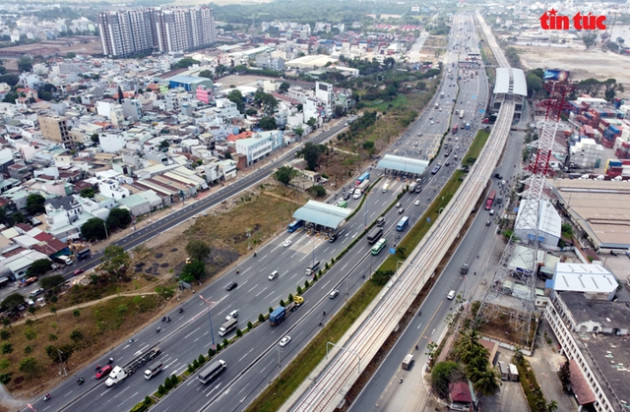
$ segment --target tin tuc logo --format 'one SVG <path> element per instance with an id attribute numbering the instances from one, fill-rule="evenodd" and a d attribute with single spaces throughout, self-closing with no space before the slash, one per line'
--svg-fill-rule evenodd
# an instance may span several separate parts
<path id="1" fill-rule="evenodd" d="M 547 11 L 540 17 L 541 27 L 544 30 L 569 30 L 571 27 L 571 20 L 573 23 L 573 27 L 577 30 L 606 30 L 606 23 L 605 25 L 606 16 L 600 15 L 593 15 L 592 13 L 582 14 L 579 12 L 571 19 L 567 16 L 558 14 L 556 10 L 552 9 Z"/>

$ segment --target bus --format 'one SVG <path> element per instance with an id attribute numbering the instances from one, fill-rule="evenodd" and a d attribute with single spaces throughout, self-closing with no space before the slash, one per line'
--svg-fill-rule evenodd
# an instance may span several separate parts
<path id="1" fill-rule="evenodd" d="M 76 252 L 76 253 L 77 260 L 79 261 L 90 258 L 91 256 L 91 250 L 88 248 Z"/>
<path id="2" fill-rule="evenodd" d="M 486 210 L 490 210 L 491 209 L 495 199 L 496 195 L 496 190 L 492 190 L 486 200 L 485 207 Z"/>
<path id="3" fill-rule="evenodd" d="M 399 221 L 396 228 L 397 231 L 403 231 L 406 227 L 407 226 L 409 221 L 409 217 L 407 216 L 403 216 Z"/>
<path id="4" fill-rule="evenodd" d="M 218 360 L 205 368 L 201 370 L 198 377 L 200 382 L 206 384 L 212 381 L 226 369 L 226 362 L 222 360 Z"/>
<path id="5" fill-rule="evenodd" d="M 371 252 L 372 255 L 378 255 L 383 248 L 385 247 L 386 243 L 386 238 L 382 238 L 372 247 Z"/>
<path id="6" fill-rule="evenodd" d="M 376 227 L 368 234 L 367 239 L 370 244 L 374 243 L 382 236 L 383 230 L 381 227 Z"/>
<path id="7" fill-rule="evenodd" d="M 296 220 L 289 224 L 288 227 L 288 232 L 291 233 L 295 232 L 296 230 L 304 225 L 304 221 L 302 220 Z"/>
<path id="8" fill-rule="evenodd" d="M 360 176 L 357 179 L 355 183 L 355 186 L 358 186 L 366 180 L 369 180 L 370 176 L 370 174 L 369 172 L 365 172 Z"/>
<path id="9" fill-rule="evenodd" d="M 221 327 L 219 328 L 218 332 L 219 336 L 223 337 L 229 333 L 233 330 L 237 328 L 237 319 L 235 318 L 230 318 L 230 319 L 223 323 Z"/>

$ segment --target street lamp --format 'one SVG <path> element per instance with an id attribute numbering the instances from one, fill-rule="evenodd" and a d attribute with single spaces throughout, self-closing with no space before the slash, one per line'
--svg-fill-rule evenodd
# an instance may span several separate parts
<path id="1" fill-rule="evenodd" d="M 212 304 L 215 302 L 211 302 L 207 300 L 201 295 L 199 295 L 200 299 L 204 302 L 205 302 L 208 307 L 208 311 L 210 328 L 212 344 L 213 351 L 216 347 L 216 346 L 213 333 L 213 328 L 211 318 L 211 312 Z"/>

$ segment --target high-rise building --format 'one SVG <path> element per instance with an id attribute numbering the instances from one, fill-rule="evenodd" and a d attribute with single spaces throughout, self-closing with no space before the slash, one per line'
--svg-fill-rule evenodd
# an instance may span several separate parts
<path id="1" fill-rule="evenodd" d="M 211 8 L 200 6 L 189 8 L 155 8 L 101 13 L 99 19 L 100 35 L 103 49 L 103 53 L 111 57 L 125 57 L 140 53 L 149 53 L 154 51 L 165 52 L 179 52 L 192 50 L 210 46 L 216 41 L 216 32 L 214 18 Z"/>
<path id="2" fill-rule="evenodd" d="M 42 136 L 47 139 L 61 143 L 68 149 L 73 149 L 73 142 L 69 133 L 66 117 L 59 116 L 39 115 L 38 119 Z"/>
<path id="3" fill-rule="evenodd" d="M 99 24 L 100 36 L 104 54 L 111 57 L 127 57 L 135 54 L 144 53 L 151 53 L 155 48 L 155 38 L 153 32 L 154 11 L 151 9 L 142 9 L 138 10 L 116 11 L 100 13 L 99 18 Z"/>

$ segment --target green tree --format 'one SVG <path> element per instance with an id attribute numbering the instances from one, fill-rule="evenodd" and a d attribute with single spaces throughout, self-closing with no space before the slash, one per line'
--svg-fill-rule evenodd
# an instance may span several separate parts
<path id="1" fill-rule="evenodd" d="M 27 197 L 26 208 L 29 214 L 33 215 L 46 212 L 44 205 L 46 201 L 46 198 L 39 194 L 32 194 Z"/>
<path id="2" fill-rule="evenodd" d="M 52 262 L 48 259 L 39 259 L 34 261 L 32 265 L 27 269 L 27 276 L 39 276 L 44 274 L 49 271 L 52 267 Z"/>
<path id="3" fill-rule="evenodd" d="M 494 369 L 486 368 L 485 371 L 481 372 L 479 378 L 473 382 L 473 386 L 476 392 L 484 396 L 492 396 L 497 392 L 499 388 L 499 384 L 497 374 Z"/>
<path id="4" fill-rule="evenodd" d="M 74 346 L 70 344 L 66 344 L 60 346 L 50 345 L 46 346 L 45 350 L 47 355 L 51 360 L 53 362 L 59 364 L 66 363 L 71 357 L 75 350 Z"/>
<path id="5" fill-rule="evenodd" d="M 434 390 L 441 398 L 446 399 L 449 392 L 449 385 L 454 382 L 461 380 L 464 376 L 458 364 L 451 361 L 447 361 L 445 362 L 440 362 L 434 366 L 431 372 L 431 383 Z"/>
<path id="6" fill-rule="evenodd" d="M 202 240 L 198 239 L 191 239 L 186 246 L 186 251 L 191 260 L 197 260 L 203 262 L 207 259 L 210 254 L 211 250 L 207 243 Z"/>
<path id="7" fill-rule="evenodd" d="M 99 134 L 97 133 L 93 133 L 90 137 L 91 141 L 96 145 L 100 144 L 99 143 Z"/>
<path id="8" fill-rule="evenodd" d="M 130 266 L 131 260 L 129 255 L 121 246 L 115 245 L 110 245 L 105 248 L 104 253 L 103 262 L 100 267 L 107 272 L 112 280 L 127 280 L 127 271 Z"/>
<path id="9" fill-rule="evenodd" d="M 183 58 L 173 65 L 171 66 L 174 68 L 187 68 L 191 66 L 196 64 L 200 64 L 201 63 L 197 60 L 190 58 Z"/>
<path id="10" fill-rule="evenodd" d="M 259 122 L 260 127 L 264 130 L 266 131 L 273 130 L 277 129 L 277 126 L 276 121 L 274 117 L 262 117 Z"/>
<path id="11" fill-rule="evenodd" d="M 9 354 L 13 352 L 13 345 L 9 342 L 5 342 L 4 344 L 3 342 L 2 348 L 1 350 L 2 354 Z"/>
<path id="12" fill-rule="evenodd" d="M 204 278 L 206 273 L 205 270 L 205 266 L 203 262 L 199 260 L 193 260 L 192 262 L 185 265 L 180 276 L 180 280 L 187 282 L 191 282 L 196 280 L 200 280 Z"/>
<path id="13" fill-rule="evenodd" d="M 18 63 L 18 69 L 20 72 L 24 72 L 31 71 L 32 69 L 32 65 L 33 61 L 31 57 L 25 56 L 23 56 L 19 58 Z"/>
<path id="14" fill-rule="evenodd" d="M 13 224 L 24 223 L 29 223 L 25 216 L 20 212 L 16 212 L 11 215 L 11 218 L 13 222 Z"/>
<path id="15" fill-rule="evenodd" d="M 0 75 L 0 82 L 5 83 L 12 87 L 17 85 L 19 81 L 19 76 L 18 76 L 14 74 L 4 74 Z"/>
<path id="16" fill-rule="evenodd" d="M 208 69 L 204 70 L 199 73 L 199 77 L 204 77 L 210 79 L 212 79 L 214 76 L 213 72 L 210 70 L 206 70 Z"/>
<path id="17" fill-rule="evenodd" d="M 68 52 L 65 54 L 65 58 L 70 59 L 72 59 L 76 57 L 76 53 L 72 52 Z"/>
<path id="18" fill-rule="evenodd" d="M 297 170 L 289 166 L 283 166 L 278 168 L 274 174 L 274 178 L 279 182 L 287 186 L 293 178 L 299 174 Z"/>
<path id="19" fill-rule="evenodd" d="M 312 117 L 307 121 L 307 125 L 312 128 L 315 128 L 317 125 L 317 119 L 316 119 Z"/>
<path id="20" fill-rule="evenodd" d="M 594 45 L 597 39 L 597 34 L 592 32 L 584 32 L 582 35 L 582 40 L 587 50 L 592 46 Z"/>
<path id="21" fill-rule="evenodd" d="M 543 82 L 542 78 L 532 71 L 531 71 L 526 74 L 526 79 L 528 94 L 530 96 L 535 96 L 543 90 Z"/>
<path id="22" fill-rule="evenodd" d="M 308 189 L 308 192 L 313 196 L 317 198 L 321 198 L 325 196 L 326 195 L 326 191 L 324 187 L 320 185 L 314 185 Z"/>
<path id="23" fill-rule="evenodd" d="M 94 188 L 90 187 L 89 187 L 81 190 L 80 195 L 81 197 L 86 198 L 92 198 L 95 196 L 95 192 Z"/>
<path id="24" fill-rule="evenodd" d="M 301 127 L 297 127 L 293 129 L 293 132 L 299 137 L 297 138 L 301 138 L 304 132 L 304 129 Z"/>
<path id="25" fill-rule="evenodd" d="M 35 376 L 40 372 L 41 368 L 39 364 L 35 358 L 31 357 L 28 357 L 21 360 L 19 367 L 19 371 L 23 373 L 27 378 L 31 378 Z"/>
<path id="26" fill-rule="evenodd" d="M 234 89 L 227 94 L 227 98 L 231 101 L 237 105 L 237 108 L 240 113 L 243 114 L 245 113 L 245 102 L 240 90 L 236 89 Z"/>
<path id="27" fill-rule="evenodd" d="M 291 85 L 287 82 L 282 82 L 279 87 L 278 89 L 280 93 L 285 93 L 289 90 L 290 86 Z"/>
<path id="28" fill-rule="evenodd" d="M 381 270 L 377 270 L 372 277 L 372 281 L 378 285 L 385 285 L 393 275 L 395 271 L 391 270 L 387 270 L 383 271 Z"/>
<path id="29" fill-rule="evenodd" d="M 558 372 L 557 373 L 560 381 L 562 385 L 564 391 L 568 392 L 570 388 L 571 383 L 570 382 L 570 375 L 571 377 L 570 368 L 570 362 L 567 360 L 560 368 Z"/>
<path id="30" fill-rule="evenodd" d="M 0 307 L 4 310 L 11 312 L 16 310 L 18 306 L 25 304 L 25 297 L 18 293 L 15 293 L 8 296 L 0 303 Z"/>
<path id="31" fill-rule="evenodd" d="M 299 153 L 299 155 L 303 157 L 307 163 L 307 170 L 315 171 L 319 165 L 320 158 L 322 153 L 323 153 L 328 149 L 323 145 L 316 145 L 311 142 L 307 142 Z"/>
<path id="32" fill-rule="evenodd" d="M 131 223 L 132 219 L 130 212 L 126 209 L 122 208 L 114 208 L 111 209 L 107 219 L 107 227 L 112 230 L 120 228 L 125 228 Z"/>
<path id="33" fill-rule="evenodd" d="M 99 218 L 95 217 L 87 220 L 81 227 L 81 233 L 82 237 L 88 240 L 101 240 L 106 238 L 105 222 Z"/>
<path id="34" fill-rule="evenodd" d="M 260 108 L 261 108 L 265 116 L 269 117 L 273 114 L 277 107 L 278 103 L 277 99 L 273 95 L 265 93 L 262 89 L 258 88 L 254 95 L 254 104 Z"/>
<path id="35" fill-rule="evenodd" d="M 162 141 L 159 146 L 159 150 L 163 152 L 167 152 L 170 145 L 170 142 L 166 139 Z"/>

